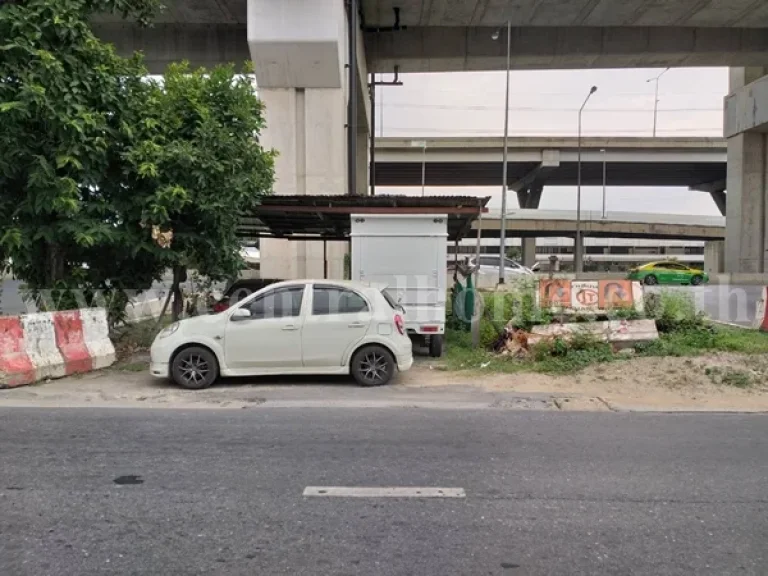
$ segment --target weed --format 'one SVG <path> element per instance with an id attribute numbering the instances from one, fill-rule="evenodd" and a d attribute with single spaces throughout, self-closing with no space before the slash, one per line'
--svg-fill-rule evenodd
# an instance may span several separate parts
<path id="1" fill-rule="evenodd" d="M 709 367 L 705 369 L 705 373 L 714 384 L 729 386 L 737 388 L 744 389 L 752 387 L 754 383 L 754 376 L 748 372 L 728 367 Z"/>
<path id="2" fill-rule="evenodd" d="M 148 370 L 148 362 L 133 362 L 125 364 L 117 366 L 119 370 L 129 372 L 143 372 Z"/>
<path id="3" fill-rule="evenodd" d="M 668 333 L 679 331 L 688 331 L 705 327 L 705 316 L 696 310 L 695 302 L 690 294 L 676 291 L 665 291 L 660 293 L 652 293 L 646 294 L 645 301 L 646 316 L 655 319 L 659 332 Z"/>

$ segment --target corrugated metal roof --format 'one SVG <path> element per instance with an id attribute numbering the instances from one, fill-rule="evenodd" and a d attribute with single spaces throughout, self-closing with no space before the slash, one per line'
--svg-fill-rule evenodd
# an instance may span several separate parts
<path id="1" fill-rule="evenodd" d="M 461 239 L 470 230 L 472 222 L 484 209 L 491 197 L 443 196 L 340 196 L 323 196 L 305 195 L 297 196 L 276 195 L 263 198 L 260 205 L 242 217 L 238 232 L 243 238 L 272 237 L 293 239 L 344 240 L 350 236 L 350 215 L 354 213 L 379 213 L 400 214 L 439 213 L 448 215 L 448 233 L 451 240 Z"/>

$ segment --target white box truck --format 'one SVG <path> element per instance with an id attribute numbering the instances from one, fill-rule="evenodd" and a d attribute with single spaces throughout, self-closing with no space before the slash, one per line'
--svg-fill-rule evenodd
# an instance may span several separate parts
<path id="1" fill-rule="evenodd" d="M 431 356 L 438 357 L 442 355 L 446 316 L 447 278 L 447 226 L 448 216 L 444 214 L 351 214 L 351 280 L 382 285 L 391 298 L 405 310 L 405 323 L 408 333 L 417 344 L 427 344 Z"/>

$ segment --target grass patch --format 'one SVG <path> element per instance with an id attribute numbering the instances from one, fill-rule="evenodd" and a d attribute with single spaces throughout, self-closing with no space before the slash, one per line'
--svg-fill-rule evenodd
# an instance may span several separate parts
<path id="1" fill-rule="evenodd" d="M 666 356 L 680 357 L 693 356 L 715 351 L 738 353 L 747 355 L 768 354 L 768 334 L 738 328 L 715 326 L 704 326 L 700 328 L 663 333 L 658 340 L 637 346 L 638 355 L 655 357 Z"/>
<path id="2" fill-rule="evenodd" d="M 489 351 L 485 348 L 472 348 L 471 334 L 461 331 L 447 331 L 446 338 L 445 366 L 450 371 L 477 371 L 499 373 L 537 372 L 551 374 L 573 374 L 593 364 L 612 362 L 624 358 L 614 354 L 609 344 L 599 342 L 587 335 L 578 335 L 569 344 L 559 338 L 532 347 L 530 359 L 522 359 L 500 356 Z"/>
<path id="3" fill-rule="evenodd" d="M 728 367 L 723 368 L 719 367 L 706 368 L 705 373 L 714 384 L 729 386 L 742 389 L 746 389 L 752 387 L 755 382 L 755 377 L 749 372 Z"/>
<path id="4" fill-rule="evenodd" d="M 138 352 L 148 350 L 151 346 L 156 336 L 160 331 L 171 323 L 170 317 L 165 317 L 159 324 L 156 319 L 150 319 L 130 324 L 126 324 L 116 329 L 112 336 L 118 359 L 124 359 L 129 357 Z"/>
<path id="5" fill-rule="evenodd" d="M 119 365 L 118 368 L 120 371 L 137 373 L 147 371 L 149 368 L 149 362 L 133 362 L 125 364 Z"/>

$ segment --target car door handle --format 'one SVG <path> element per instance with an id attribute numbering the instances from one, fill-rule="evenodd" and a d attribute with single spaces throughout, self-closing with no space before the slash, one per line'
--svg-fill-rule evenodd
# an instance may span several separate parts
<path id="1" fill-rule="evenodd" d="M 348 323 L 348 327 L 353 328 L 360 328 L 365 327 L 366 324 L 362 322 L 353 322 L 349 324 Z"/>
<path id="2" fill-rule="evenodd" d="M 283 331 L 294 331 L 298 329 L 297 326 L 293 325 L 287 325 L 282 328 Z"/>

